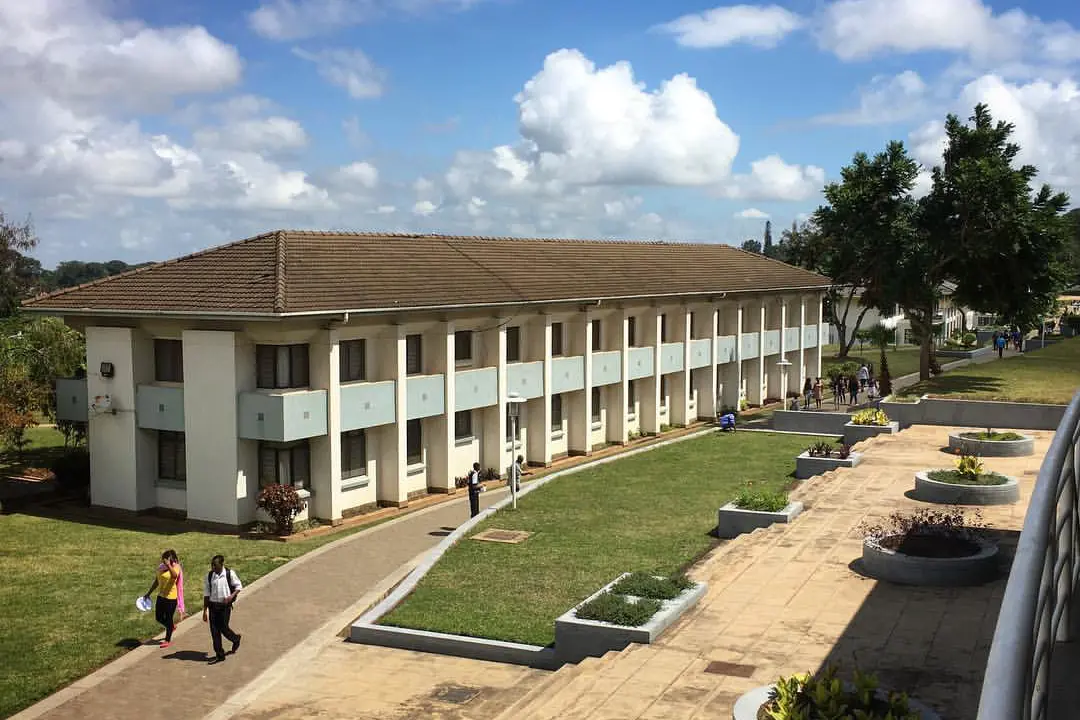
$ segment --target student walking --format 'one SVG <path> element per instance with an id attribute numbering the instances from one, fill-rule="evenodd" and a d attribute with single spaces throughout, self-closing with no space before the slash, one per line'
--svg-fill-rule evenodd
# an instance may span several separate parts
<path id="1" fill-rule="evenodd" d="M 149 590 L 145 593 L 144 598 L 148 599 L 153 591 L 157 588 L 157 595 L 155 607 L 155 615 L 157 622 L 165 628 L 165 638 L 158 647 L 165 648 L 170 647 L 175 626 L 175 615 L 178 610 L 182 621 L 186 611 L 184 603 L 183 580 L 183 573 L 176 551 L 169 549 L 162 553 L 161 561 L 155 572 L 155 578 Z"/>
<path id="2" fill-rule="evenodd" d="M 849 379 L 850 406 L 858 406 L 858 395 L 860 388 L 860 383 L 856 376 L 852 375 Z"/>
<path id="3" fill-rule="evenodd" d="M 803 397 L 803 406 L 806 410 L 810 409 L 810 404 L 812 392 L 812 379 L 808 377 L 805 379 L 802 393 Z"/>
<path id="4" fill-rule="evenodd" d="M 218 554 L 212 558 L 211 566 L 204 583 L 202 622 L 208 622 L 213 644 L 214 657 L 209 660 L 211 664 L 225 662 L 226 656 L 222 642 L 223 636 L 232 643 L 230 653 L 235 653 L 240 646 L 242 636 L 231 629 L 230 624 L 232 610 L 239 592 L 243 589 L 241 582 L 234 570 L 224 566 L 224 556 Z"/>
<path id="5" fill-rule="evenodd" d="M 846 391 L 847 383 L 846 378 L 842 375 L 838 375 L 834 382 L 834 398 L 838 407 L 843 406 L 846 402 Z"/>
<path id="6" fill-rule="evenodd" d="M 483 490 L 481 483 L 481 467 L 479 462 L 474 462 L 472 469 L 469 473 L 467 478 L 470 509 L 470 516 L 475 517 L 480 513 L 479 495 Z"/>
<path id="7" fill-rule="evenodd" d="M 812 389 L 816 409 L 820 410 L 822 405 L 823 395 L 823 388 L 821 378 L 817 378 Z"/>
<path id="8" fill-rule="evenodd" d="M 999 357 L 999 359 L 1003 357 L 1003 353 L 1006 345 L 1006 343 L 1004 335 L 997 337 L 996 346 Z"/>
<path id="9" fill-rule="evenodd" d="M 857 372 L 857 378 L 860 387 L 865 388 L 870 376 L 869 368 L 864 362 L 859 368 Z"/>

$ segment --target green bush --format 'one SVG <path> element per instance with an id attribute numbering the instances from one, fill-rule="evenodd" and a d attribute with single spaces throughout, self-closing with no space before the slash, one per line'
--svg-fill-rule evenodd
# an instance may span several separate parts
<path id="1" fill-rule="evenodd" d="M 847 684 L 838 678 L 835 667 L 830 666 L 817 676 L 809 674 L 779 679 L 758 717 L 768 720 L 808 720 L 822 718 L 857 718 L 861 720 L 920 720 L 921 713 L 911 709 L 907 696 L 903 694 L 878 692 L 878 681 L 875 676 L 855 671 L 853 681 Z"/>
<path id="2" fill-rule="evenodd" d="M 644 598 L 634 602 L 623 596 L 607 591 L 577 609 L 576 616 L 580 619 L 604 622 L 630 627 L 638 627 L 645 624 L 659 611 L 661 604 L 659 600 Z"/>
<path id="3" fill-rule="evenodd" d="M 992 486 L 1005 484 L 1008 479 L 1004 476 L 993 472 L 985 473 L 981 471 L 975 474 L 958 470 L 935 470 L 927 473 L 927 477 L 934 481 L 957 485 L 980 486 Z"/>
<path id="4" fill-rule="evenodd" d="M 884 411 L 874 408 L 868 408 L 857 412 L 852 415 L 851 423 L 855 425 L 874 426 L 884 426 L 889 423 L 889 419 Z"/>
<path id="5" fill-rule="evenodd" d="M 749 484 L 739 492 L 732 501 L 738 509 L 769 512 L 778 512 L 784 509 L 788 503 L 787 492 L 764 490 L 756 490 Z"/>
<path id="6" fill-rule="evenodd" d="M 961 340 L 962 345 L 966 347 L 974 347 L 977 342 L 977 336 L 973 333 L 968 333 L 964 334 Z"/>
<path id="7" fill-rule="evenodd" d="M 662 577 L 656 577 L 646 572 L 634 572 L 622 579 L 612 587 L 611 592 L 616 594 L 661 600 L 674 599 L 693 584 L 686 576 Z"/>
<path id="8" fill-rule="evenodd" d="M 984 441 L 1011 441 L 1022 440 L 1023 436 L 1014 432 L 1003 432 L 981 431 L 979 432 L 971 432 L 961 433 L 962 438 Z"/>

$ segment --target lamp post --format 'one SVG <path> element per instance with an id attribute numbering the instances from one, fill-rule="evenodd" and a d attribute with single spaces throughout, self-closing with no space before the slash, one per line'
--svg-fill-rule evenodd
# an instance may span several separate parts
<path id="1" fill-rule="evenodd" d="M 781 403 L 783 408 L 787 404 L 788 387 L 788 373 L 792 363 L 784 357 L 776 363 L 780 369 L 781 375 L 782 399 Z"/>
<path id="2" fill-rule="evenodd" d="M 511 466 L 509 475 L 512 503 L 512 508 L 517 509 L 517 492 L 519 481 L 519 470 L 515 455 L 515 444 L 518 433 L 518 422 L 520 415 L 520 406 L 527 401 L 515 393 L 510 393 L 507 399 L 507 406 L 509 418 L 511 425 Z"/>

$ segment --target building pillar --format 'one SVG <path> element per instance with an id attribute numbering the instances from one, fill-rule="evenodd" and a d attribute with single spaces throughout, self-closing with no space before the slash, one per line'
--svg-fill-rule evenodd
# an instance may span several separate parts
<path id="1" fill-rule="evenodd" d="M 758 337 L 758 350 L 757 357 L 751 361 L 747 391 L 748 402 L 753 404 L 764 405 L 764 383 L 765 375 L 764 370 L 765 366 L 764 359 L 764 338 L 766 326 L 766 302 L 762 300 L 754 306 L 751 312 L 753 319 L 752 332 L 756 330 Z"/>
<path id="2" fill-rule="evenodd" d="M 822 319 L 823 315 L 822 310 L 822 295 L 817 295 L 814 302 L 815 323 L 817 340 L 813 354 L 812 376 L 816 378 L 821 376 L 822 364 L 822 350 L 824 339 L 822 329 Z"/>
<path id="3" fill-rule="evenodd" d="M 711 339 L 710 364 L 696 371 L 696 379 L 694 385 L 697 392 L 697 402 L 696 415 L 698 419 L 712 420 L 715 416 L 718 405 L 718 375 L 719 361 L 718 340 L 719 314 L 715 306 L 710 306 L 708 310 L 702 312 L 702 322 L 708 322 L 709 332 L 700 334 Z"/>
<path id="4" fill-rule="evenodd" d="M 676 336 L 676 342 L 681 341 L 682 345 L 682 369 L 671 374 L 670 384 L 671 400 L 670 417 L 672 426 L 686 427 L 692 420 L 690 409 L 690 396 L 691 392 L 690 373 L 690 353 L 692 337 L 691 326 L 692 313 L 685 306 L 680 306 L 677 313 L 673 313 L 674 328 Z"/>
<path id="5" fill-rule="evenodd" d="M 532 323 L 526 338 L 528 350 L 527 356 L 533 361 L 540 360 L 542 364 L 543 395 L 526 403 L 524 410 L 527 417 L 526 428 L 526 444 L 527 462 L 531 465 L 545 467 L 550 465 L 552 461 L 551 427 L 552 367 L 552 320 L 550 315 L 542 314 Z"/>
<path id="6" fill-rule="evenodd" d="M 310 362 L 311 388 L 324 388 L 327 393 L 327 435 L 309 439 L 311 470 L 311 499 L 309 503 L 309 516 L 332 522 L 341 521 L 343 508 L 342 493 L 340 399 L 340 385 L 339 332 L 336 327 L 321 332 L 311 345 Z"/>
<path id="7" fill-rule="evenodd" d="M 800 319 L 798 377 L 798 385 L 796 389 L 800 393 L 807 377 L 805 332 L 806 326 L 806 296 L 800 296 Z"/>
<path id="8" fill-rule="evenodd" d="M 734 333 L 734 352 L 732 360 L 723 372 L 723 405 L 736 410 L 740 409 L 740 402 L 742 398 L 742 372 L 743 368 L 742 349 L 743 321 L 743 308 L 741 303 L 734 303 L 729 305 L 725 312 L 726 318 L 725 327 Z"/>
<path id="9" fill-rule="evenodd" d="M 455 337 L 456 325 L 453 321 L 445 321 L 437 325 L 425 338 L 425 346 L 432 346 L 432 372 L 444 376 L 444 413 L 440 416 L 431 417 L 425 421 L 430 431 L 426 480 L 429 493 L 455 494 L 455 469 L 452 464 L 455 441 L 456 373 Z"/>
<path id="10" fill-rule="evenodd" d="M 568 344 L 571 355 L 579 355 L 583 358 L 584 374 L 583 390 L 566 394 L 569 402 L 564 404 L 568 422 L 568 450 L 571 455 L 590 455 L 592 450 L 591 438 L 592 434 L 592 334 L 593 330 L 591 313 L 583 312 L 568 324 L 569 333 Z"/>
<path id="11" fill-rule="evenodd" d="M 642 314 L 640 323 L 643 337 L 642 347 L 650 347 L 653 355 L 653 373 L 636 381 L 638 388 L 639 412 L 639 428 L 642 435 L 654 435 L 659 433 L 660 423 L 660 367 L 662 338 L 661 331 L 662 314 L 657 308 L 651 308 Z"/>
<path id="12" fill-rule="evenodd" d="M 611 316 L 612 325 L 617 318 L 619 320 L 612 335 L 613 344 L 620 352 L 620 382 L 614 385 L 608 386 L 609 404 L 607 411 L 607 437 L 610 443 L 627 444 L 629 433 L 629 322 L 630 313 L 624 309 Z"/>
<path id="13" fill-rule="evenodd" d="M 381 374 L 395 380 L 395 423 L 379 428 L 378 449 L 379 454 L 376 495 L 380 506 L 403 507 L 408 505 L 406 479 L 407 469 L 407 396 L 406 330 L 403 325 L 398 324 L 390 327 L 390 336 L 387 340 L 387 354 L 382 358 L 385 365 Z"/>
<path id="14" fill-rule="evenodd" d="M 494 326 L 480 333 L 480 354 L 482 366 L 497 368 L 497 404 L 475 411 L 482 416 L 482 435 L 480 453 L 480 461 L 485 469 L 494 469 L 501 475 L 509 464 L 506 448 L 507 408 L 507 334 L 508 318 L 492 318 L 491 322 Z"/>

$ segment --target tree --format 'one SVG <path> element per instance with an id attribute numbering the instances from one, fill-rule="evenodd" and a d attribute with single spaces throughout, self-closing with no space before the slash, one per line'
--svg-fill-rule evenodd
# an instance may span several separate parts
<path id="1" fill-rule="evenodd" d="M 36 247 L 38 240 L 29 219 L 19 223 L 10 220 L 0 210 L 0 318 L 8 317 L 14 314 L 23 298 L 33 293 L 40 277 L 41 267 L 38 261 L 28 258 L 23 254 Z"/>
<path id="2" fill-rule="evenodd" d="M 953 299 L 958 304 L 1001 315 L 1008 322 L 1027 329 L 1035 326 L 1055 302 L 1067 277 L 1067 245 L 1070 228 L 1064 214 L 1069 198 L 1063 193 L 1055 193 L 1045 184 L 1034 194 L 1030 185 L 1038 170 L 1031 165 L 1013 166 L 1021 148 L 1010 140 L 1014 130 L 1012 123 L 994 122 L 986 105 L 976 105 L 970 126 L 949 114 L 945 124 L 947 142 L 942 165 L 932 168 L 932 189 L 920 202 L 912 231 L 899 234 L 895 242 L 879 249 L 886 271 L 878 275 L 873 284 L 876 301 L 901 305 L 921 346 L 920 377 L 926 380 L 931 374 L 934 331 L 934 315 L 944 281 L 954 284 Z"/>
<path id="3" fill-rule="evenodd" d="M 762 246 L 761 242 L 755 239 L 747 239 L 742 243 L 741 248 L 742 250 L 758 254 L 762 254 Z"/>
<path id="4" fill-rule="evenodd" d="M 895 331 L 879 323 L 866 331 L 867 339 L 880 350 L 878 376 L 879 393 L 883 397 L 892 394 L 891 375 L 888 365 L 886 351 L 889 345 L 894 343 Z"/>
<path id="5" fill-rule="evenodd" d="M 1066 260 L 1069 264 L 1071 272 L 1070 286 L 1080 286 L 1080 208 L 1076 208 L 1065 214 L 1071 224 L 1072 231 L 1066 256 Z"/>
<path id="6" fill-rule="evenodd" d="M 763 254 L 769 257 L 774 257 L 774 250 L 771 229 L 771 221 L 766 220 L 764 234 L 762 249 Z"/>

